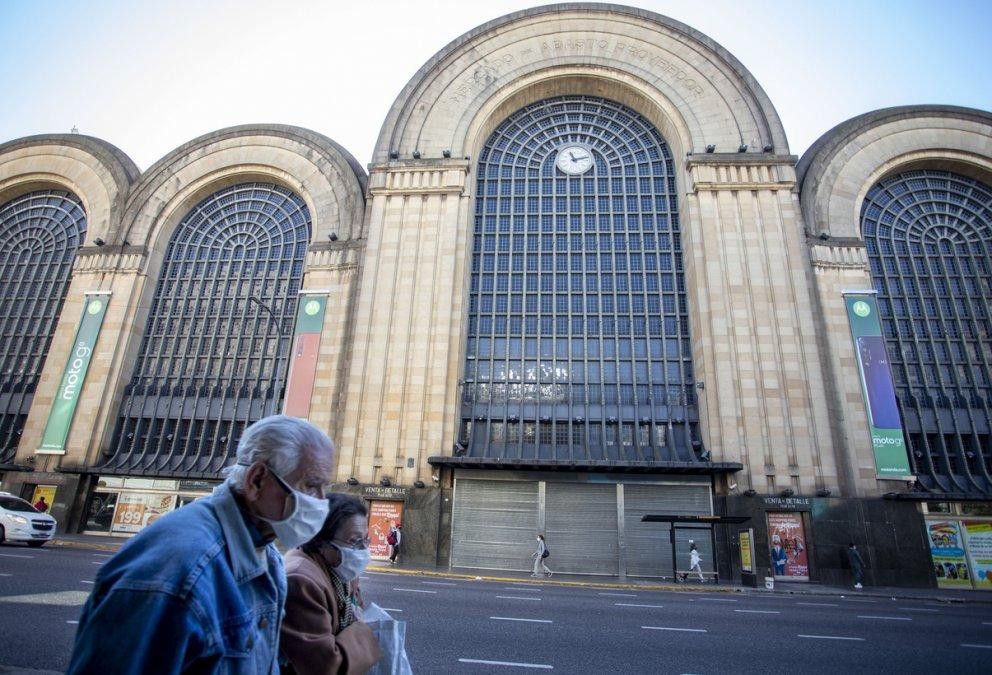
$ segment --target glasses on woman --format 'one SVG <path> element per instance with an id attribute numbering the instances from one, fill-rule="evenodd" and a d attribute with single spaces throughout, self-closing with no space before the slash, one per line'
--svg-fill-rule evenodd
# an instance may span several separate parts
<path id="1" fill-rule="evenodd" d="M 344 542 L 336 541 L 332 542 L 339 546 L 356 550 L 368 549 L 371 542 L 367 536 L 365 537 L 356 537 Z"/>

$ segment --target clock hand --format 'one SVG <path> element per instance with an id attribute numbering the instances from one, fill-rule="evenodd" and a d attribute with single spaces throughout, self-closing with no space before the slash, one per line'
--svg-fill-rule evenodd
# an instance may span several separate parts
<path id="1" fill-rule="evenodd" d="M 570 157 L 572 162 L 576 162 L 578 161 L 575 157 L 573 153 L 570 150 L 569 155 Z"/>

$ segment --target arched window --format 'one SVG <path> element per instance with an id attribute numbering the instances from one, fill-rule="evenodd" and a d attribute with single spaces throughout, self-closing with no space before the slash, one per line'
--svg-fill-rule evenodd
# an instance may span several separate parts
<path id="1" fill-rule="evenodd" d="M 248 183 L 221 189 L 195 206 L 178 226 L 169 243 L 132 378 L 124 391 L 118 425 L 102 468 L 107 472 L 214 476 L 234 454 L 238 438 L 247 425 L 280 409 L 294 320 L 311 230 L 310 214 L 302 198 L 274 184 Z"/>
<path id="2" fill-rule="evenodd" d="M 41 190 L 25 194 L 0 206 L 0 466 L 13 459 L 64 301 L 77 248 L 82 244 L 86 230 L 86 217 L 80 200 L 73 194 L 60 190 Z"/>
<path id="3" fill-rule="evenodd" d="M 957 492 L 991 491 L 992 451 L 990 431 L 992 333 L 992 188 L 974 179 L 946 171 L 930 170 L 901 173 L 882 180 L 867 193 L 861 212 L 861 225 L 879 303 L 898 399 L 909 444 L 912 466 L 927 488 Z"/>
<path id="4" fill-rule="evenodd" d="M 629 108 L 601 98 L 566 95 L 529 105 L 502 122 L 487 141 L 479 159 L 468 317 L 468 333 L 459 452 L 473 456 L 539 460 L 690 461 L 700 459 L 697 418 L 674 167 L 669 148 L 651 123 Z"/>

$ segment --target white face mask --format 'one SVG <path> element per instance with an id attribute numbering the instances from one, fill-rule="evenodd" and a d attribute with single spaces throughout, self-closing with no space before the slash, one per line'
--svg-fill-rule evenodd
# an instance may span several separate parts
<path id="1" fill-rule="evenodd" d="M 348 583 L 352 581 L 360 575 L 366 569 L 370 562 L 371 558 L 371 552 L 366 548 L 357 550 L 350 547 L 343 547 L 334 543 L 330 543 L 339 551 L 342 560 L 338 566 L 333 567 L 333 570 L 343 582 Z"/>
<path id="2" fill-rule="evenodd" d="M 328 514 L 329 506 L 327 499 L 317 498 L 306 494 L 292 488 L 277 474 L 270 467 L 269 470 L 294 501 L 294 507 L 292 512 L 286 519 L 276 521 L 259 516 L 271 525 L 278 540 L 287 548 L 295 548 L 311 540 L 320 530 L 323 526 Z"/>

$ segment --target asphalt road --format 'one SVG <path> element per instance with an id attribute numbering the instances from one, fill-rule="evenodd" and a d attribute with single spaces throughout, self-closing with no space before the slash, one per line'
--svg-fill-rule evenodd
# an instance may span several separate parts
<path id="1" fill-rule="evenodd" d="M 617 590 L 370 573 L 363 581 L 365 596 L 408 622 L 407 647 L 414 673 L 489 673 L 542 670 L 566 673 L 882 672 L 955 674 L 989 672 L 992 662 L 992 605 L 983 603 L 952 604 L 853 597 L 791 596 Z M 108 553 L 78 549 L 33 549 L 10 545 L 0 546 L 0 665 L 56 670 L 66 668 L 80 608 L 100 564 L 107 559 Z"/>

